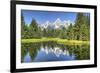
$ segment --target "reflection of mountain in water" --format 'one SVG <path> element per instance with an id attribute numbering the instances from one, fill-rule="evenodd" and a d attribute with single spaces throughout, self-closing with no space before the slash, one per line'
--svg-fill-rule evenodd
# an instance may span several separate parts
<path id="1" fill-rule="evenodd" d="M 70 55 L 68 50 L 63 50 L 57 47 L 53 48 L 49 48 L 46 46 L 45 48 L 41 47 L 41 48 L 38 52 L 36 57 L 35 57 L 33 61 L 36 62 L 50 61 L 60 61 L 73 60 L 75 59 L 75 55 L 73 54 L 74 55 Z M 28 52 L 24 59 L 24 62 L 31 62 L 32 60 L 29 52 Z"/>
<path id="2" fill-rule="evenodd" d="M 83 45 L 63 45 L 51 42 L 42 43 L 44 42 L 40 43 L 23 43 L 21 47 L 22 47 L 21 50 L 21 62 L 25 62 L 23 63 L 30 62 L 42 62 L 57 61 L 62 61 L 77 60 L 86 60 L 90 58 L 89 46 Z"/>
<path id="3" fill-rule="evenodd" d="M 63 50 L 58 47 L 52 48 L 47 48 L 49 47 L 44 48 L 42 47 L 40 51 L 38 53 L 34 61 L 37 62 L 42 62 L 46 61 L 44 62 L 49 61 L 61 61 L 74 60 L 75 59 L 75 55 L 73 54 L 74 55 L 70 55 L 68 50 Z"/>
<path id="4" fill-rule="evenodd" d="M 44 48 L 42 46 L 41 51 L 44 51 L 46 54 L 53 53 L 58 57 L 62 54 L 63 55 L 68 55 L 69 57 L 69 51 L 67 50 L 61 50 L 60 48 L 56 47 L 54 49 L 52 48 L 48 49 L 48 47 Z"/>

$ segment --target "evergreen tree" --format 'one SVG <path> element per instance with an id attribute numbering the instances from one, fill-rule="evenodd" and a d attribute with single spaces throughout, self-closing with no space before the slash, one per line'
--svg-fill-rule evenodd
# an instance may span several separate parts
<path id="1" fill-rule="evenodd" d="M 86 15 L 85 15 L 82 13 L 78 13 L 77 16 L 76 22 L 74 28 L 74 35 L 76 40 L 89 40 L 89 23 L 87 18 Z"/>
<path id="2" fill-rule="evenodd" d="M 41 30 L 38 26 L 38 24 L 35 19 L 32 19 L 32 21 L 29 28 L 30 32 L 30 38 L 40 38 L 41 36 Z"/>
<path id="3" fill-rule="evenodd" d="M 21 12 L 21 38 L 27 38 L 28 28 L 28 27 L 25 23 L 23 14 Z"/>
<path id="4" fill-rule="evenodd" d="M 28 27 L 27 23 L 26 25 L 24 19 L 23 14 L 21 14 L 21 37 L 24 38 L 36 38 L 47 37 L 54 38 L 52 37 L 57 38 L 59 38 L 73 40 L 90 40 L 90 19 L 89 14 L 79 13 L 77 13 L 77 15 L 76 20 L 74 25 L 70 24 L 66 29 L 65 27 L 58 29 L 54 29 L 50 28 L 44 29 L 43 27 L 43 30 L 40 26 L 39 28 L 39 25 L 34 18 L 33 20 L 32 18 L 32 21 Z"/>

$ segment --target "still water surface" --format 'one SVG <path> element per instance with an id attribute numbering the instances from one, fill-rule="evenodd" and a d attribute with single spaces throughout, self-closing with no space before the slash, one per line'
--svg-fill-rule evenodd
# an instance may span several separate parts
<path id="1" fill-rule="evenodd" d="M 78 60 L 86 60 L 90 58 L 90 46 L 88 45 L 68 45 L 58 44 L 54 42 L 43 42 L 41 43 L 22 43 L 21 48 L 21 62 L 23 63 L 38 62 L 43 62 L 58 61 L 63 61 Z"/>

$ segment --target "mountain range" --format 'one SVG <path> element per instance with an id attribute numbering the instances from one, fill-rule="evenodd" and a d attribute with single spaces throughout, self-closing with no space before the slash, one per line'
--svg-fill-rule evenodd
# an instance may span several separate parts
<path id="1" fill-rule="evenodd" d="M 70 21 L 71 20 L 65 21 L 67 20 L 62 21 L 60 20 L 62 19 L 58 18 L 52 23 L 48 21 L 47 21 L 43 24 L 38 26 L 43 29 L 59 29 L 66 28 L 71 24 L 75 24 Z"/>

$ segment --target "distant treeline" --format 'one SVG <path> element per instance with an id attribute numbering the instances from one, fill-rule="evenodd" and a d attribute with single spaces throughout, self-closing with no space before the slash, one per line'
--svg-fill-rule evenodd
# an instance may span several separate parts
<path id="1" fill-rule="evenodd" d="M 22 39 L 35 38 L 49 37 L 52 38 L 59 38 L 71 40 L 86 40 L 86 41 L 90 40 L 90 16 L 88 14 L 82 13 L 77 13 L 76 20 L 74 25 L 71 24 L 67 27 L 69 28 L 55 29 L 41 29 L 41 27 L 38 27 L 38 24 L 34 18 L 32 20 L 30 24 L 29 25 L 29 26 L 26 24 L 22 13 L 21 14 L 21 37 Z"/>

